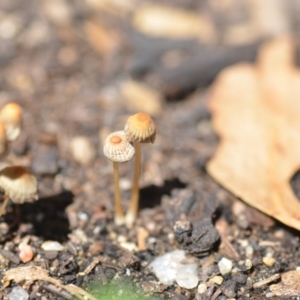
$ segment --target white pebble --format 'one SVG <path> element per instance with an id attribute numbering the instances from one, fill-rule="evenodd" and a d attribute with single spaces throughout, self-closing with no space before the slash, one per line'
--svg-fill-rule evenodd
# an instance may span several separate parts
<path id="1" fill-rule="evenodd" d="M 194 263 L 185 264 L 187 263 L 182 263 L 186 258 L 185 251 L 181 250 L 177 250 L 165 254 L 156 258 L 151 262 L 150 266 L 153 270 L 154 273 L 161 283 L 167 285 L 172 285 L 179 275 L 179 279 L 183 275 L 190 275 L 197 276 L 197 265 Z"/>
<path id="2" fill-rule="evenodd" d="M 8 300 L 25 300 L 29 299 L 29 295 L 24 289 L 19 286 L 17 286 L 12 289 L 12 290 L 8 295 Z"/>
<path id="3" fill-rule="evenodd" d="M 254 253 L 254 248 L 253 247 L 249 245 L 250 246 L 247 246 L 245 250 L 246 254 L 247 259 L 248 258 L 252 258 Z"/>
<path id="4" fill-rule="evenodd" d="M 138 248 L 136 244 L 134 243 L 126 242 L 122 242 L 121 241 L 120 246 L 123 248 L 129 251 L 129 252 L 133 252 L 138 250 Z"/>
<path id="5" fill-rule="evenodd" d="M 197 276 L 196 276 L 192 274 L 186 273 L 184 274 L 178 274 L 176 278 L 176 281 L 179 286 L 183 288 L 189 289 L 193 289 L 194 288 L 198 285 L 198 281 L 199 281 Z"/>
<path id="6" fill-rule="evenodd" d="M 219 262 L 218 265 L 219 269 L 221 274 L 224 275 L 230 273 L 231 269 L 232 271 L 233 263 L 228 259 L 223 257 Z"/>
<path id="7" fill-rule="evenodd" d="M 207 285 L 204 283 L 202 283 L 198 285 L 198 293 L 200 294 L 204 294 L 207 290 Z"/>
<path id="8" fill-rule="evenodd" d="M 62 251 L 64 248 L 59 242 L 55 241 L 45 241 L 41 246 L 42 249 L 46 251 Z"/>
<path id="9" fill-rule="evenodd" d="M 252 261 L 250 259 L 246 259 L 245 261 L 245 265 L 248 270 L 252 268 Z"/>
<path id="10" fill-rule="evenodd" d="M 7 18 L 3 20 L 2 20 L 0 24 L 0 37 L 4 39 L 10 39 L 14 38 L 16 34 L 18 29 L 17 26 L 16 21 L 12 18 Z"/>
<path id="11" fill-rule="evenodd" d="M 78 136 L 73 138 L 70 144 L 70 147 L 74 160 L 79 163 L 83 165 L 86 165 L 90 163 L 95 159 L 96 155 L 96 151 L 94 146 L 88 138 L 84 136 Z"/>

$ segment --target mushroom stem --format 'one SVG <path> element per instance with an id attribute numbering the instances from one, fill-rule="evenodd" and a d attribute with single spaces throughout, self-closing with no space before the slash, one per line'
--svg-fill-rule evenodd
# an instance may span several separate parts
<path id="1" fill-rule="evenodd" d="M 9 200 L 10 200 L 9 196 L 5 195 L 4 201 L 0 208 L 0 217 L 5 213 L 5 209 L 7 205 Z"/>
<path id="2" fill-rule="evenodd" d="M 132 227 L 132 226 L 135 221 L 137 217 L 139 200 L 139 183 L 141 164 L 141 143 L 137 141 L 135 144 L 135 162 L 134 173 L 132 191 L 128 211 L 126 215 L 126 224 L 128 227 Z"/>
<path id="3" fill-rule="evenodd" d="M 121 195 L 119 183 L 119 171 L 118 162 L 113 162 L 114 174 L 114 181 L 115 199 L 115 216 L 114 220 L 116 225 L 120 225 L 124 224 L 125 221 L 124 214 L 121 201 Z"/>

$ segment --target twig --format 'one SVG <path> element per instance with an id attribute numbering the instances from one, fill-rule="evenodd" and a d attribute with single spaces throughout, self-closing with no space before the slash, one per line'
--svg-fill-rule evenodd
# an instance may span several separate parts
<path id="1" fill-rule="evenodd" d="M 55 287 L 54 285 L 50 284 L 48 285 L 42 285 L 43 288 L 48 291 L 56 295 L 68 300 L 70 300 L 74 297 L 72 295 L 64 291 L 62 291 Z"/>
<path id="2" fill-rule="evenodd" d="M 263 286 L 269 283 L 279 279 L 280 278 L 280 274 L 275 274 L 267 278 L 257 282 L 253 284 L 253 288 L 255 289 Z"/>

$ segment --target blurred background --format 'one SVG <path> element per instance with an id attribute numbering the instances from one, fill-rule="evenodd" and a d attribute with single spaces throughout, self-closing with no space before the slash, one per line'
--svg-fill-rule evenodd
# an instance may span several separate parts
<path id="1" fill-rule="evenodd" d="M 175 178 L 186 183 L 197 177 L 215 148 L 217 141 L 210 124 L 210 114 L 206 106 L 210 85 L 218 73 L 225 67 L 241 61 L 254 61 L 260 45 L 269 38 L 290 34 L 299 42 L 300 22 L 300 2 L 296 0 L 169 0 L 157 1 L 126 0 L 0 0 L 0 106 L 9 101 L 17 101 L 24 109 L 24 133 L 13 146 L 12 163 L 28 165 L 39 177 L 42 196 L 58 194 L 63 190 L 67 190 L 78 196 L 84 190 L 84 199 L 110 199 L 105 188 L 111 185 L 111 165 L 102 154 L 102 142 L 110 132 L 122 129 L 129 114 L 139 111 L 147 112 L 154 118 L 158 129 L 157 140 L 153 147 L 145 150 L 144 185 L 154 184 L 161 186 L 166 179 Z M 130 189 L 129 174 L 121 183 L 124 190 Z M 124 166 L 121 171 L 127 175 L 131 167 Z M 78 141 L 77 137 L 85 137 Z"/>

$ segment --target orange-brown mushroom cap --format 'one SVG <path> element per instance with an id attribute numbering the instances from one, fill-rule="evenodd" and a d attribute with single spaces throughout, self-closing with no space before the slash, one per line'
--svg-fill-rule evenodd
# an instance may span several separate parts
<path id="1" fill-rule="evenodd" d="M 111 133 L 106 139 L 104 145 L 103 151 L 105 156 L 114 162 L 116 162 L 120 163 L 128 161 L 132 159 L 135 153 L 135 150 L 133 146 L 129 143 L 124 132 L 125 131 L 119 131 L 117 132 Z"/>
<path id="2" fill-rule="evenodd" d="M 0 172 L 0 187 L 4 192 L 13 202 L 18 203 L 31 202 L 38 199 L 37 192 L 37 181 L 34 175 L 27 169 L 23 167 L 19 166 L 12 166 L 4 168 Z"/>
<path id="3" fill-rule="evenodd" d="M 19 135 L 21 130 L 22 120 L 22 110 L 20 106 L 18 104 L 14 103 L 8 103 L 1 109 L 0 114 L 0 121 L 1 121 L 5 124 L 7 137 L 8 140 L 11 141 L 15 140 Z"/>
<path id="4" fill-rule="evenodd" d="M 126 123 L 124 131 L 128 140 L 128 141 L 132 143 L 137 141 L 143 143 L 150 143 L 148 142 L 154 143 L 156 134 L 156 131 L 154 123 L 152 119 L 149 115 L 145 113 L 140 112 L 138 113 L 133 115 L 129 117 Z"/>
<path id="5" fill-rule="evenodd" d="M 6 133 L 6 129 L 4 123 L 0 121 L 0 158 L 2 158 L 7 153 L 8 147 L 8 143 Z"/>

